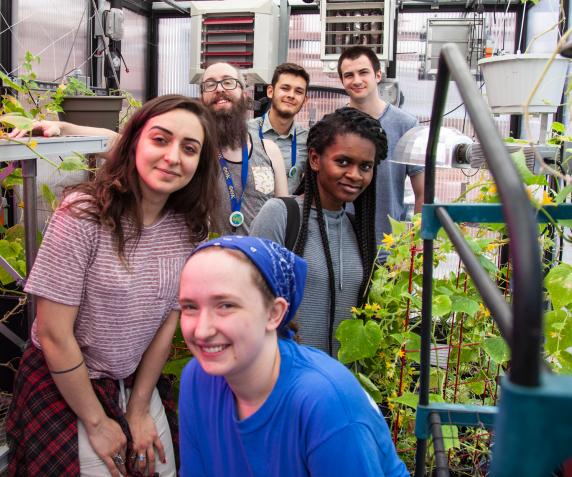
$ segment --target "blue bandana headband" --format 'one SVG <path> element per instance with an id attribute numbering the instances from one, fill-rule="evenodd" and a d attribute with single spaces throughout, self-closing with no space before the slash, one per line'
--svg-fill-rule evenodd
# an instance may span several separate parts
<path id="1" fill-rule="evenodd" d="M 284 298 L 289 304 L 288 310 L 279 327 L 279 331 L 282 335 L 286 334 L 291 338 L 293 333 L 288 333 L 286 326 L 294 317 L 303 297 L 307 271 L 307 262 L 282 246 L 267 239 L 234 235 L 236 236 L 223 236 L 209 241 L 202 244 L 193 251 L 191 256 L 201 250 L 211 247 L 219 247 L 237 250 L 245 254 L 257 268 L 264 278 L 270 289 L 275 296 Z"/>

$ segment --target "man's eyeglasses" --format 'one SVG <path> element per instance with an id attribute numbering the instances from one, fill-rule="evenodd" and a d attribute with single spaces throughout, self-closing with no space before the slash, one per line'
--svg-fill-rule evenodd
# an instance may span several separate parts
<path id="1" fill-rule="evenodd" d="M 226 78 L 219 81 L 212 80 L 208 80 L 202 83 L 201 84 L 201 88 L 202 92 L 212 92 L 216 90 L 220 83 L 224 90 L 232 90 L 236 89 L 239 85 L 242 87 L 241 83 L 237 79 L 233 78 Z"/>

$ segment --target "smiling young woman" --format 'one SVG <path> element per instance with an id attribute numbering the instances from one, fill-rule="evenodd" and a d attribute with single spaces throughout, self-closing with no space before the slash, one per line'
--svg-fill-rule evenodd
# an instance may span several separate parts
<path id="1" fill-rule="evenodd" d="M 192 254 L 183 270 L 180 287 L 181 327 L 185 340 L 195 357 L 182 372 L 179 401 L 181 476 L 238 477 L 317 477 L 321 476 L 404 477 L 410 475 L 397 455 L 385 420 L 350 371 L 337 361 L 317 350 L 299 345 L 292 339 L 288 325 L 296 313 L 304 292 L 307 264 L 304 260 L 276 243 L 255 237 L 223 237 L 204 243 Z"/>
<path id="2" fill-rule="evenodd" d="M 300 307 L 300 315 L 297 320 L 301 342 L 336 356 L 339 347 L 333 338 L 335 330 L 341 321 L 351 317 L 351 308 L 360 305 L 366 296 L 368 279 L 376 257 L 375 220 L 375 203 L 376 197 L 375 178 L 378 162 L 386 157 L 387 147 L 385 134 L 373 118 L 353 108 L 342 108 L 326 116 L 312 127 L 308 136 L 308 166 L 304 181 L 304 193 L 296 198 L 302 217 L 296 242 L 293 251 L 308 260 L 309 266 L 305 297 Z M 251 235 L 268 238 L 284 246 L 289 218 L 285 201 L 273 198 L 264 205 L 252 225 Z M 354 203 L 355 219 L 349 217 L 344 208 L 346 203 Z"/>
<path id="3" fill-rule="evenodd" d="M 159 395 L 158 389 L 164 389 L 161 371 L 168 354 L 179 314 L 177 288 L 180 271 L 188 254 L 207 236 L 211 213 L 216 209 L 218 168 L 211 115 L 205 107 L 192 98 L 169 94 L 149 101 L 132 117 L 93 181 L 70 188 L 52 218 L 25 289 L 38 297 L 37 315 L 31 334 L 31 343 L 24 353 L 16 380 L 14 397 L 7 421 L 7 434 L 10 446 L 9 475 L 63 476 L 144 475 L 176 476 L 176 467 L 173 449 L 177 422 L 168 393 Z"/>

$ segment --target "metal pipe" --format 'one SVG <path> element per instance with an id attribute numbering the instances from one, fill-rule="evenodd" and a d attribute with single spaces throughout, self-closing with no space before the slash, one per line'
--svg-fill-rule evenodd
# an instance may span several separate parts
<path id="1" fill-rule="evenodd" d="M 280 64 L 286 62 L 287 60 L 289 37 L 289 30 L 290 8 L 288 4 L 288 0 L 280 0 L 279 32 L 277 61 L 279 65 Z"/>
<path id="2" fill-rule="evenodd" d="M 430 373 L 430 354 L 432 327 L 432 297 L 433 275 L 433 240 L 423 240 L 422 311 L 421 322 L 420 371 L 419 405 L 428 405 L 429 401 Z M 433 105 L 431 126 L 429 132 L 426 154 L 424 185 L 424 204 L 433 204 L 435 193 L 435 170 L 438 133 L 444 111 L 445 104 L 444 100 L 446 96 L 449 84 L 448 78 L 438 74 L 436 79 L 435 94 Z M 423 477 L 425 473 L 425 459 L 427 444 L 426 439 L 417 439 L 415 477 Z"/>
<path id="3" fill-rule="evenodd" d="M 435 213 L 449 237 L 466 268 L 482 298 L 489 309 L 504 339 L 510 346 L 512 342 L 512 315 L 510 307 L 505 300 L 497 285 L 491 280 L 488 274 L 481 265 L 465 239 L 448 213 L 446 209 L 440 207 L 435 210 Z"/>
<path id="4" fill-rule="evenodd" d="M 36 211 L 37 197 L 36 179 L 37 171 L 37 160 L 34 158 L 21 161 L 22 174 L 23 180 L 23 199 L 26 206 L 24 210 L 25 243 L 26 267 L 26 276 L 29 276 L 33 266 L 37 252 L 37 215 Z M 34 295 L 30 294 L 28 297 L 27 310 L 26 310 L 28 325 L 28 332 L 30 332 L 35 317 L 36 307 L 36 301 Z"/>
<path id="5" fill-rule="evenodd" d="M 453 44 L 447 44 L 442 47 L 439 63 L 439 70 L 446 79 L 451 75 L 456 82 L 460 93 L 478 136 L 487 160 L 488 166 L 494 178 L 501 201 L 504 217 L 507 223 L 511 245 L 510 249 L 513 260 L 513 313 L 514 319 L 512 349 L 511 381 L 520 385 L 534 387 L 539 385 L 540 356 L 542 329 L 542 281 L 540 257 L 534 213 L 523 184 L 485 104 L 457 46 Z M 444 97 L 436 85 L 433 116 L 435 118 L 435 102 L 443 103 L 440 107 L 441 111 L 444 107 Z M 430 130 L 440 128 L 441 118 L 436 122 L 431 122 Z M 437 136 L 430 133 L 430 139 Z"/>
<path id="6" fill-rule="evenodd" d="M 433 437 L 433 444 L 435 460 L 435 475 L 438 477 L 449 477 L 449 473 L 448 460 L 444 445 L 440 415 L 436 412 L 431 412 L 429 415 L 429 419 L 432 437 Z"/>

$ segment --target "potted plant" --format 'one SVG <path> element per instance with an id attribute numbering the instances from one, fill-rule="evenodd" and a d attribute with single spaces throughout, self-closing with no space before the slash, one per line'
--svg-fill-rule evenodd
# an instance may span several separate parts
<path id="1" fill-rule="evenodd" d="M 31 119 L 45 119 L 52 114 L 57 114 L 60 120 L 81 125 L 99 127 L 115 130 L 119 127 L 123 99 L 127 99 L 129 108 L 139 106 L 132 96 L 120 90 L 113 91 L 111 95 L 101 95 L 74 76 L 68 76 L 63 82 L 52 89 L 42 89 L 38 83 L 37 76 L 33 70 L 33 64 L 40 61 L 39 57 L 26 52 L 22 68 L 22 74 L 15 78 L 11 78 L 0 71 L 0 78 L 5 86 L 12 89 L 20 94 L 21 103 L 14 97 L 10 97 L 9 102 L 3 101 L 5 112 Z"/>
<path id="2" fill-rule="evenodd" d="M 121 95 L 98 95 L 84 83 L 77 78 L 73 77 L 68 77 L 62 87 L 58 87 L 54 95 L 53 100 L 57 108 L 56 110 L 60 120 L 80 125 L 98 127 L 110 129 L 116 131 L 119 126 L 119 117 L 122 107 L 122 103 L 125 97 Z"/>

